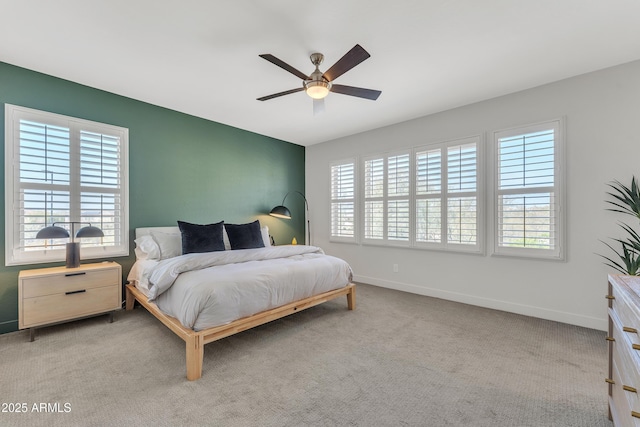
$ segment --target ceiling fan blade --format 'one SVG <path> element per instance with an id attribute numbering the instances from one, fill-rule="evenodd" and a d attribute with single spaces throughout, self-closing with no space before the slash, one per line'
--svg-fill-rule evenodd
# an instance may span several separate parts
<path id="1" fill-rule="evenodd" d="M 357 44 L 331 67 L 323 74 L 323 78 L 330 82 L 337 78 L 371 56 L 364 48 Z"/>
<path id="2" fill-rule="evenodd" d="M 325 112 L 325 107 L 324 98 L 320 98 L 322 99 L 313 99 L 313 114 L 314 116 Z"/>
<path id="3" fill-rule="evenodd" d="M 270 100 L 271 99 L 282 96 L 299 92 L 304 90 L 303 86 L 299 88 L 293 89 L 273 94 L 259 98 L 257 98 L 257 100 L 262 101 Z"/>
<path id="4" fill-rule="evenodd" d="M 362 88 L 357 87 L 333 84 L 330 90 L 332 92 L 363 98 L 371 100 L 375 100 L 381 95 L 381 91 Z"/>
<path id="5" fill-rule="evenodd" d="M 306 75 L 300 71 L 281 60 L 274 56 L 270 54 L 261 54 L 259 56 L 268 61 L 295 75 L 303 80 L 310 80 L 309 76 Z"/>

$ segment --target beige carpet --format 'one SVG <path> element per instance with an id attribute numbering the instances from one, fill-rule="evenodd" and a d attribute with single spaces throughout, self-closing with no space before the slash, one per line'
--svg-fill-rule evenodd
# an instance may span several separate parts
<path id="1" fill-rule="evenodd" d="M 206 346 L 203 377 L 192 383 L 185 379 L 184 344 L 142 308 L 116 314 L 114 324 L 108 324 L 105 316 L 42 329 L 32 344 L 26 331 L 0 335 L 0 392 L 3 404 L 26 403 L 27 413 L 0 413 L 0 426 L 116 426 L 129 425 L 176 426 L 180 425 L 251 426 L 612 426 L 607 418 L 606 373 L 606 346 L 603 332 L 359 284 L 356 311 L 348 311 L 342 298 Z M 51 413 L 36 412 L 42 402 L 58 412 Z"/>

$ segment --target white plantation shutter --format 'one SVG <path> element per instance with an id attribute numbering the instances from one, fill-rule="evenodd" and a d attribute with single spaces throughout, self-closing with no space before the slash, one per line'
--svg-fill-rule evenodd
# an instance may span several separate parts
<path id="1" fill-rule="evenodd" d="M 331 240 L 355 241 L 355 161 L 351 160 L 344 162 L 331 164 Z"/>
<path id="2" fill-rule="evenodd" d="M 364 240 L 384 240 L 385 210 L 385 184 L 385 158 L 365 159 L 364 166 Z"/>
<path id="3" fill-rule="evenodd" d="M 72 118 L 5 104 L 5 159 L 6 265 L 57 261 L 64 259 L 64 246 L 70 239 L 43 240 L 34 238 L 39 230 L 56 222 L 77 221 L 94 225 L 102 229 L 105 234 L 105 238 L 79 239 L 82 246 L 82 258 L 128 255 L 127 166 L 127 129 Z M 59 224 L 64 228 L 71 231 L 70 224 Z"/>
<path id="4" fill-rule="evenodd" d="M 477 216 L 476 197 L 452 197 L 447 200 L 447 243 L 475 245 L 477 232 Z"/>
<path id="5" fill-rule="evenodd" d="M 80 221 L 87 222 L 100 228 L 104 234 L 103 238 L 84 239 L 83 244 L 87 246 L 119 245 L 122 233 L 122 223 L 120 213 L 122 209 L 121 194 L 121 148 L 120 137 L 93 132 L 81 131 L 80 144 L 80 160 L 81 212 Z"/>
<path id="6" fill-rule="evenodd" d="M 415 198 L 416 200 L 416 224 L 415 239 L 417 243 L 440 243 L 442 240 L 442 184 L 443 180 L 442 173 L 442 159 L 443 157 L 441 148 L 432 148 L 430 149 L 418 149 L 415 154 L 416 170 Z"/>
<path id="7" fill-rule="evenodd" d="M 410 233 L 410 208 L 409 204 L 410 190 L 410 154 L 402 154 L 388 157 L 388 173 L 387 198 L 388 202 L 387 211 L 387 239 L 397 241 L 409 241 Z"/>
<path id="8" fill-rule="evenodd" d="M 16 135 L 20 142 L 21 149 L 15 160 L 19 163 L 17 167 L 20 185 L 15 190 L 11 188 L 12 204 L 15 202 L 20 209 L 20 214 L 16 219 L 16 226 L 19 231 L 17 245 L 25 251 L 43 250 L 46 244 L 47 248 L 63 247 L 67 239 L 43 241 L 35 238 L 37 232 L 47 224 L 57 221 L 63 221 L 70 216 L 70 131 L 68 127 L 44 124 L 29 120 L 20 120 Z M 11 140 L 6 139 L 5 144 L 10 144 Z"/>
<path id="9" fill-rule="evenodd" d="M 559 166 L 562 140 L 559 120 L 528 127 L 495 132 L 497 174 L 496 179 L 496 232 L 495 253 L 505 254 L 561 258 L 562 237 L 560 208 L 563 189 Z"/>
<path id="10" fill-rule="evenodd" d="M 475 141 L 467 144 L 448 146 L 447 153 L 447 243 L 473 245 L 477 243 L 477 145 Z"/>

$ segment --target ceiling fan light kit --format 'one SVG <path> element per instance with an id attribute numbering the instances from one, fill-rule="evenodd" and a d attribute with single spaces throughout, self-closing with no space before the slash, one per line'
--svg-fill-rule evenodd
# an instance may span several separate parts
<path id="1" fill-rule="evenodd" d="M 307 95 L 314 99 L 321 99 L 325 98 L 328 94 L 331 87 L 331 83 L 326 81 L 318 80 L 314 80 L 310 81 L 305 81 L 304 85 Z"/>
<path id="2" fill-rule="evenodd" d="M 324 56 L 320 53 L 313 53 L 310 57 L 311 62 L 315 67 L 315 71 L 308 76 L 300 71 L 274 56 L 270 54 L 263 54 L 259 56 L 302 79 L 302 87 L 281 92 L 259 98 L 257 100 L 264 101 L 278 97 L 302 91 L 315 100 L 322 100 L 331 92 L 372 100 L 376 100 L 381 93 L 381 91 L 350 86 L 332 84 L 334 80 L 357 65 L 370 57 L 370 54 L 359 45 L 356 45 L 323 74 L 319 69 L 319 65 L 323 62 Z"/>

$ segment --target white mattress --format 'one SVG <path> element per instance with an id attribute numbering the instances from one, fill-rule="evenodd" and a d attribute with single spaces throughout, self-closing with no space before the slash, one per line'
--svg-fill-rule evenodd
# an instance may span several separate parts
<path id="1" fill-rule="evenodd" d="M 345 261 L 325 254 L 318 248 L 307 246 L 277 246 L 268 248 L 214 252 L 205 254 L 189 254 L 162 261 L 137 261 L 129 275 L 129 279 L 166 314 L 177 318 L 184 326 L 197 330 L 204 329 L 229 323 L 235 320 L 305 298 L 348 285 L 352 279 L 351 269 Z"/>

